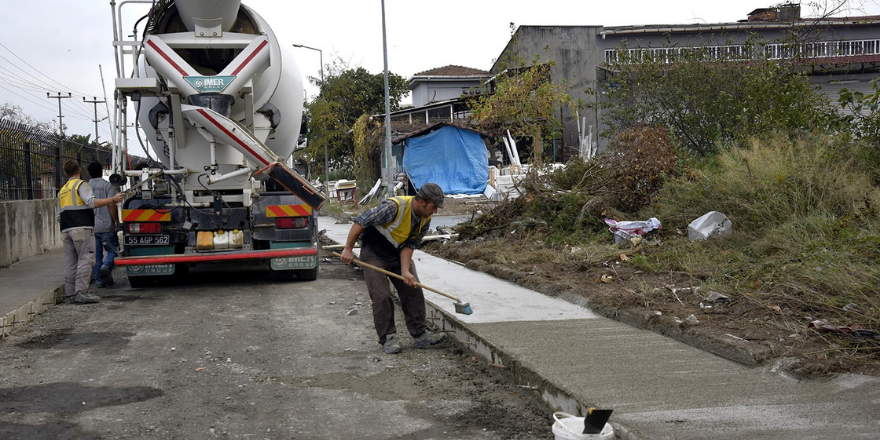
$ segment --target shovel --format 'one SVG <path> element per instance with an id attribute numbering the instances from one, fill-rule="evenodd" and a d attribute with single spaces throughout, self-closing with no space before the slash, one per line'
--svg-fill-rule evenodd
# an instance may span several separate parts
<path id="1" fill-rule="evenodd" d="M 422 284 L 416 281 L 415 286 L 423 288 L 431 291 L 453 300 L 454 300 L 455 312 L 461 314 L 469 315 L 473 313 L 472 309 L 469 303 L 465 303 L 453 296 L 438 290 Z M 352 262 L 360 266 L 371 269 L 392 277 L 405 281 L 405 278 L 400 275 L 363 262 L 355 259 Z M 337 257 L 341 257 L 341 253 L 333 252 L 332 255 Z"/>

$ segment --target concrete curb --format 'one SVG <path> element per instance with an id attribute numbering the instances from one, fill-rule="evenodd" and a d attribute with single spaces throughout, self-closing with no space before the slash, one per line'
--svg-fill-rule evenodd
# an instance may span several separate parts
<path id="1" fill-rule="evenodd" d="M 0 339 L 4 339 L 20 328 L 32 321 L 40 314 L 57 304 L 64 293 L 64 284 L 42 294 L 35 299 L 24 304 L 0 317 Z"/>
<path id="2" fill-rule="evenodd" d="M 595 406 L 580 401 L 574 397 L 572 392 L 535 372 L 531 366 L 506 353 L 503 349 L 482 338 L 452 314 L 426 300 L 427 320 L 440 330 L 455 338 L 457 343 L 493 367 L 503 370 L 502 373 L 510 378 L 519 387 L 537 392 L 543 401 L 556 411 L 561 411 L 580 416 L 587 413 L 590 407 Z M 616 440 L 641 440 L 626 427 L 617 423 L 612 423 Z"/>

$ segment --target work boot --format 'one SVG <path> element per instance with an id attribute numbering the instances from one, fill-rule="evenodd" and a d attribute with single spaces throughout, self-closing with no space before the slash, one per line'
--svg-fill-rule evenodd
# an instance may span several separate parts
<path id="1" fill-rule="evenodd" d="M 92 295 L 87 292 L 78 292 L 75 296 L 72 301 L 72 303 L 77 304 L 91 304 L 100 302 L 100 297 Z"/>
<path id="2" fill-rule="evenodd" d="M 101 266 L 99 271 L 102 277 L 102 281 L 99 285 L 99 287 L 109 287 L 115 285 L 112 275 L 112 268 L 105 266 Z"/>
<path id="3" fill-rule="evenodd" d="M 426 348 L 430 345 L 434 345 L 444 340 L 447 334 L 443 333 L 434 333 L 427 330 L 420 335 L 414 338 L 414 346 L 418 349 L 422 349 Z"/>
<path id="4" fill-rule="evenodd" d="M 383 344 L 383 351 L 387 354 L 395 354 L 400 353 L 401 349 L 398 339 L 395 333 L 385 335 L 385 341 Z"/>

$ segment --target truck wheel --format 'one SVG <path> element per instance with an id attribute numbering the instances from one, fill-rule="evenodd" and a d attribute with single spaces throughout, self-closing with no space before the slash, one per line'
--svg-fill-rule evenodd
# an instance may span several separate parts
<path id="1" fill-rule="evenodd" d="M 189 273 L 189 266 L 186 264 L 175 264 L 175 273 L 170 277 L 171 281 L 171 284 L 181 284 L 187 277 Z"/>
<path id="2" fill-rule="evenodd" d="M 269 278 L 271 281 L 282 282 L 290 281 L 293 277 L 295 271 L 276 271 L 270 269 L 269 274 Z"/>
<path id="3" fill-rule="evenodd" d="M 319 269 L 317 265 L 314 269 L 301 270 L 295 271 L 297 279 L 303 281 L 313 281 L 317 279 L 318 275 L 318 271 Z"/>
<path id="4" fill-rule="evenodd" d="M 155 282 L 155 278 L 148 276 L 129 276 L 128 279 L 129 283 L 132 288 L 143 288 L 152 286 Z"/>

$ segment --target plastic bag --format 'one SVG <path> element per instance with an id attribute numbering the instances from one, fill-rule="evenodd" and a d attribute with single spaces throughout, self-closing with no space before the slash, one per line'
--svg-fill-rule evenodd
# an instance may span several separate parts
<path id="1" fill-rule="evenodd" d="M 704 240 L 714 236 L 724 236 L 732 233 L 732 223 L 723 213 L 712 211 L 691 222 L 688 227 L 688 236 L 691 241 Z"/>
<path id="2" fill-rule="evenodd" d="M 651 231 L 661 229 L 663 224 L 656 218 L 651 218 L 646 221 L 624 221 L 620 222 L 610 219 L 605 219 L 605 223 L 609 225 L 609 230 L 614 236 L 615 243 L 621 243 L 635 237 L 641 237 Z"/>

